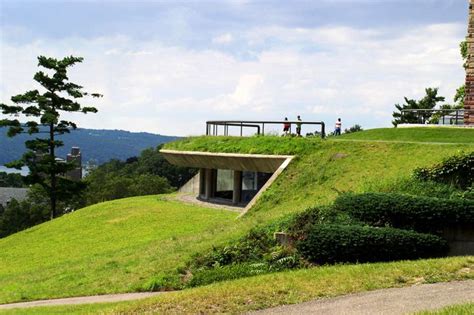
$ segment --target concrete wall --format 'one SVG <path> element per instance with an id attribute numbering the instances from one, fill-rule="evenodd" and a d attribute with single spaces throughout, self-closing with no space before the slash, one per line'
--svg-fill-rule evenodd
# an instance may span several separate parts
<path id="1" fill-rule="evenodd" d="M 455 227 L 445 229 L 443 233 L 443 237 L 447 240 L 450 248 L 449 254 L 450 256 L 465 255 L 474 255 L 474 229 L 472 225 L 464 224 L 463 226 L 462 224 Z"/>
<path id="2" fill-rule="evenodd" d="M 197 196 L 199 194 L 200 182 L 200 174 L 198 173 L 185 184 L 178 190 L 179 192 L 189 194 L 193 194 Z"/>

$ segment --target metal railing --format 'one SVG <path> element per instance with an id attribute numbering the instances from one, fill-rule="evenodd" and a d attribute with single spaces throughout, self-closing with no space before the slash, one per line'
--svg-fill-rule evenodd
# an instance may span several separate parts
<path id="1" fill-rule="evenodd" d="M 206 135 L 219 136 L 219 127 L 222 126 L 222 135 L 227 136 L 229 135 L 229 127 L 240 127 L 240 136 L 244 136 L 243 135 L 244 128 L 255 128 L 257 135 L 265 135 L 265 126 L 272 125 L 282 125 L 289 124 L 290 128 L 289 132 L 291 133 L 291 127 L 298 124 L 305 125 L 320 125 L 321 127 L 320 132 L 321 138 L 325 138 L 325 123 L 321 121 L 244 121 L 230 120 L 226 121 L 206 121 Z"/>
<path id="2" fill-rule="evenodd" d="M 408 121 L 404 123 L 411 124 L 428 124 L 451 125 L 464 125 L 465 117 L 466 114 L 474 115 L 474 110 L 460 109 L 406 109 L 401 111 L 401 118 L 406 121 Z"/>

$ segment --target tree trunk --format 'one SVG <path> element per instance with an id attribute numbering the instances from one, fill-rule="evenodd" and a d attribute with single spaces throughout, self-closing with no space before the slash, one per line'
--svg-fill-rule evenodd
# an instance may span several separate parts
<path id="1" fill-rule="evenodd" d="M 56 191 L 56 162 L 55 158 L 54 129 L 54 124 L 50 124 L 50 142 L 49 147 L 51 162 L 50 176 L 51 182 L 50 196 L 51 210 L 51 215 L 50 220 L 54 219 L 56 216 L 56 204 L 57 200 Z"/>

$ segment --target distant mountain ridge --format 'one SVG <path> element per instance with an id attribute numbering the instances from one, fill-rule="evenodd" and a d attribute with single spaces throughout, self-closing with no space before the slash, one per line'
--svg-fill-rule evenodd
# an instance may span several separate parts
<path id="1" fill-rule="evenodd" d="M 61 136 L 58 138 L 64 142 L 64 146 L 58 149 L 57 157 L 65 157 L 70 151 L 71 147 L 75 146 L 80 147 L 82 154 L 84 163 L 90 160 L 95 160 L 100 164 L 108 161 L 112 159 L 124 160 L 130 157 L 139 155 L 142 150 L 178 139 L 178 137 L 172 136 L 166 136 L 143 132 L 132 132 L 121 130 L 106 130 L 78 128 L 70 133 Z M 7 128 L 0 128 L 0 165 L 7 163 L 20 158 L 25 151 L 24 141 L 35 137 L 23 134 L 10 138 L 7 135 Z"/>

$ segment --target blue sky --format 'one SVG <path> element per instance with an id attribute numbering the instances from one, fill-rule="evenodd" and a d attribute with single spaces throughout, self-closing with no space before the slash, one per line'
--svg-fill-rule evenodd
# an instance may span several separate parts
<path id="1" fill-rule="evenodd" d="M 35 56 L 42 54 L 59 57 L 71 54 L 85 57 L 85 62 L 72 70 L 71 78 L 93 91 L 101 92 L 106 96 L 95 104 L 99 110 L 99 114 L 76 117 L 82 127 L 121 129 L 180 135 L 201 134 L 206 119 L 280 119 L 286 116 L 293 120 L 299 113 L 306 120 L 324 120 L 331 125 L 340 115 L 345 127 L 358 123 L 367 128 L 390 126 L 393 104 L 403 101 L 403 96 L 414 98 L 422 96 L 424 87 L 438 87 L 450 102 L 456 88 L 465 80 L 457 46 L 465 35 L 467 26 L 467 0 L 413 0 L 229 1 L 44 1 L 0 0 L 0 101 L 7 102 L 10 96 L 36 87 L 31 78 L 36 69 Z"/>

